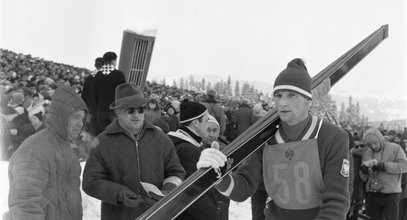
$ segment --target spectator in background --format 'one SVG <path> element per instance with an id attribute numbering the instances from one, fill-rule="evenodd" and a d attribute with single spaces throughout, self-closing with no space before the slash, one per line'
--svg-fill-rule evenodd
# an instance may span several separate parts
<path id="1" fill-rule="evenodd" d="M 29 117 L 28 111 L 22 106 L 21 105 L 17 105 L 17 107 L 15 107 L 17 114 L 14 118 L 12 118 L 9 129 L 10 139 L 8 154 L 8 158 L 10 158 L 12 154 L 16 151 L 23 141 L 32 134 L 34 133 L 34 129 L 31 124 Z M 21 100 L 22 94 L 18 93 L 16 93 L 12 95 L 12 100 Z"/>
<path id="2" fill-rule="evenodd" d="M 254 105 L 253 109 L 254 121 L 256 121 L 262 117 L 264 117 L 267 113 L 267 111 L 263 109 L 262 104 L 260 103 L 258 103 Z"/>
<path id="3" fill-rule="evenodd" d="M 86 77 L 84 81 L 83 88 L 81 96 L 84 101 L 86 104 L 89 110 L 88 121 L 86 125 L 86 130 L 90 132 L 91 135 L 96 136 L 99 129 L 97 127 L 98 125 L 96 117 L 97 108 L 95 95 L 94 92 L 95 92 L 94 85 L 94 80 L 96 73 L 100 71 L 100 70 L 104 64 L 103 57 L 99 57 L 95 59 L 95 63 L 94 65 L 96 69 L 92 71 L 90 75 Z"/>
<path id="4" fill-rule="evenodd" d="M 360 173 L 362 180 L 366 181 L 366 187 L 368 207 L 368 214 L 373 219 L 398 219 L 400 195 L 402 191 L 401 186 L 401 174 L 407 172 L 407 159 L 405 153 L 398 144 L 388 142 L 377 128 L 373 128 L 366 131 L 364 138 L 365 144 L 369 147 L 362 155 L 362 166 L 360 170 Z"/>
<path id="5" fill-rule="evenodd" d="M 258 186 L 257 190 L 256 191 L 251 197 L 251 202 L 252 220 L 263 220 L 267 217 L 264 215 L 264 211 L 266 204 L 268 196 L 263 181 L 261 181 Z M 253 110 L 254 121 L 256 121 L 263 117 L 267 114 L 267 111 L 263 109 L 262 104 L 258 103 L 254 105 Z"/>
<path id="6" fill-rule="evenodd" d="M 70 146 L 70 142 L 75 142 L 79 135 L 83 126 L 87 109 L 86 105 L 80 97 L 68 86 L 60 86 L 55 93 L 46 122 L 46 128 L 31 136 L 26 140 L 22 144 L 12 157 L 9 164 L 9 180 L 10 184 L 8 204 L 10 217 L 14 220 L 39 219 L 66 219 L 77 220 L 82 219 L 82 204 L 80 188 L 80 178 L 81 170 L 80 165 Z"/>
<path id="7" fill-rule="evenodd" d="M 363 204 L 364 196 L 363 186 L 363 182 L 360 177 L 359 173 L 362 162 L 362 150 L 364 146 L 363 143 L 357 133 L 355 132 L 349 140 L 350 146 L 350 156 L 352 156 L 351 165 L 353 168 L 353 182 L 352 187 L 353 187 L 351 195 L 351 204 L 349 212 L 346 220 L 358 220 L 358 216 Z M 352 143 L 351 140 L 353 137 L 353 147 L 351 147 Z"/>
<path id="8" fill-rule="evenodd" d="M 216 97 L 216 91 L 212 89 L 209 89 L 206 94 L 206 98 L 202 103 L 208 110 L 209 114 L 213 116 L 218 122 L 220 126 L 220 136 L 223 136 L 225 131 L 226 123 L 226 116 L 223 107 L 217 102 Z"/>
<path id="9" fill-rule="evenodd" d="M 151 123 L 155 126 L 160 129 L 166 134 L 170 131 L 168 124 L 166 121 L 160 118 L 157 118 Z"/>
<path id="10" fill-rule="evenodd" d="M 145 120 L 149 121 L 150 123 L 154 121 L 155 119 L 159 119 L 162 118 L 161 109 L 159 105 L 158 100 L 155 98 L 151 98 L 146 107 L 145 118 Z"/>
<path id="11" fill-rule="evenodd" d="M 226 120 L 225 133 L 224 135 L 227 141 L 229 142 L 233 141 L 236 137 L 236 131 L 234 115 L 233 109 L 229 108 L 227 108 L 226 112 L 225 110 Z"/>
<path id="12" fill-rule="evenodd" d="M 172 105 L 170 105 L 167 110 L 167 115 L 168 117 L 166 119 L 169 126 L 169 130 L 172 131 L 176 131 L 180 126 L 179 122 L 179 118 L 175 115 L 177 115 L 177 113 L 175 109 Z"/>
<path id="13" fill-rule="evenodd" d="M 34 129 L 34 133 L 36 133 L 41 130 L 45 128 L 45 124 L 43 122 L 43 113 L 41 112 L 37 112 L 39 113 L 33 114 L 30 116 L 30 120 L 31 124 Z"/>
<path id="14" fill-rule="evenodd" d="M 108 220 L 135 219 L 151 206 L 148 192 L 143 188 L 142 184 L 148 184 L 161 190 L 164 195 L 168 193 L 182 182 L 185 173 L 176 154 L 175 149 L 169 137 L 159 129 L 144 119 L 145 115 L 145 106 L 149 101 L 135 84 L 125 83 L 116 87 L 115 100 L 110 106 L 117 113 L 117 118 L 96 139 L 97 146 L 91 150 L 90 154 L 85 167 L 83 177 L 83 190 L 89 195 L 102 201 L 101 220 Z"/>
<path id="15" fill-rule="evenodd" d="M 104 130 L 106 126 L 110 124 L 114 120 L 115 116 L 114 111 L 108 107 L 114 101 L 115 95 L 115 90 L 116 86 L 126 82 L 124 74 L 119 70 L 115 69 L 117 56 L 114 52 L 106 52 L 103 56 L 104 65 L 102 67 L 99 72 L 97 72 L 94 78 L 94 91 L 96 107 L 96 117 L 98 124 L 97 131 L 96 133 L 98 134 Z"/>
<path id="16" fill-rule="evenodd" d="M 29 114 L 34 114 L 38 112 L 42 112 L 44 114 L 45 111 L 43 105 L 43 96 L 38 93 L 36 93 L 32 95 L 31 99 L 31 103 L 27 108 L 27 112 L 28 110 Z"/>
<path id="17" fill-rule="evenodd" d="M 236 135 L 238 136 L 240 135 L 253 124 L 254 124 L 255 120 L 253 112 L 249 105 L 249 101 L 245 99 L 243 99 L 239 107 L 234 113 L 235 124 L 236 130 Z"/>

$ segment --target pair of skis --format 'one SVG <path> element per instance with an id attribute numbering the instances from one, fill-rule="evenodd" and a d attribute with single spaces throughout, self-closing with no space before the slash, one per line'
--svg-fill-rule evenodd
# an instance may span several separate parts
<path id="1" fill-rule="evenodd" d="M 158 202 L 137 219 L 142 220 L 149 219 L 154 220 L 173 219 L 186 209 L 201 196 L 217 183 L 218 180 L 216 172 L 210 168 L 205 169 L 199 169 L 174 190 Z M 371 34 L 312 78 L 312 86 L 314 94 L 319 94 L 328 93 L 330 87 L 334 85 L 375 48 L 379 44 L 388 37 L 388 25 L 384 25 Z M 226 147 L 223 152 L 228 158 L 227 165 L 221 168 L 222 178 L 230 172 L 250 156 L 254 152 L 270 139 L 271 139 L 277 130 L 280 120 L 276 110 L 271 110 L 267 115 L 260 119 L 253 125 Z"/>

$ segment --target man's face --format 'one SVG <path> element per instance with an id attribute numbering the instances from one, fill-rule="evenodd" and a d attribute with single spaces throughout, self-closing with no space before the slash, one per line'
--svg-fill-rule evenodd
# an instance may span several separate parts
<path id="1" fill-rule="evenodd" d="M 35 96 L 32 98 L 33 105 L 37 105 L 35 104 L 39 103 L 40 99 L 39 101 L 39 97 Z"/>
<path id="2" fill-rule="evenodd" d="M 299 123 L 307 118 L 311 102 L 311 101 L 307 99 L 303 96 L 295 92 L 289 91 L 277 91 L 274 95 L 274 101 L 279 115 L 282 121 L 286 123 L 291 126 Z"/>
<path id="3" fill-rule="evenodd" d="M 151 109 L 155 109 L 156 105 L 155 103 L 149 103 L 149 108 Z"/>
<path id="4" fill-rule="evenodd" d="M 169 108 L 167 111 L 167 112 L 169 115 L 173 115 L 174 113 L 174 109 L 173 108 Z"/>
<path id="5" fill-rule="evenodd" d="M 42 122 L 38 119 L 38 117 L 33 115 L 33 116 L 30 117 L 30 121 L 32 126 L 34 127 L 38 127 L 37 126 L 41 125 Z"/>
<path id="6" fill-rule="evenodd" d="M 204 138 L 208 135 L 207 130 L 208 127 L 209 113 L 207 112 L 203 115 L 201 123 L 198 119 L 196 119 L 194 120 L 196 131 L 200 137 Z"/>
<path id="7" fill-rule="evenodd" d="M 370 147 L 373 151 L 377 152 L 380 151 L 381 147 L 380 141 L 376 136 L 371 134 L 367 134 L 366 137 L 366 145 Z"/>
<path id="8" fill-rule="evenodd" d="M 208 144 L 211 144 L 212 142 L 217 140 L 219 136 L 219 130 L 218 126 L 214 123 L 210 122 L 211 123 L 208 123 L 207 131 L 207 135 L 205 139 L 204 137 L 204 142 Z"/>
<path id="9" fill-rule="evenodd" d="M 78 138 L 84 124 L 85 116 L 85 111 L 83 110 L 78 110 L 71 113 L 68 118 L 68 128 L 67 126 L 68 138 L 71 140 L 75 140 Z"/>
<path id="10" fill-rule="evenodd" d="M 132 132 L 141 129 L 144 123 L 145 116 L 144 111 L 145 113 L 145 106 L 140 106 L 136 108 L 132 107 L 133 108 L 119 109 L 118 112 L 118 121 L 119 119 L 121 125 L 127 130 Z"/>

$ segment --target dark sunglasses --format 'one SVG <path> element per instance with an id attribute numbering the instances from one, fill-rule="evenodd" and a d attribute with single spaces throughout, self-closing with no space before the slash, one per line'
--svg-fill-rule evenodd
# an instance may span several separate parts
<path id="1" fill-rule="evenodd" d="M 144 112 L 146 108 L 146 106 L 138 106 L 140 107 L 135 107 L 137 108 L 133 107 L 127 108 L 126 110 L 128 114 L 134 114 L 136 111 L 140 114 L 144 113 Z"/>

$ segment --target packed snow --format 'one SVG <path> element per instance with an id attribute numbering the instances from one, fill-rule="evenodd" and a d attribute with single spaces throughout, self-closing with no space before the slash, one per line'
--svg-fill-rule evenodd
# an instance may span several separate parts
<path id="1" fill-rule="evenodd" d="M 8 192 L 9 188 L 8 177 L 8 161 L 0 161 L 0 175 L 1 179 L 0 184 L 1 191 L 0 196 L 0 216 L 8 210 Z M 82 191 L 83 220 L 96 220 L 100 219 L 100 201 L 89 196 Z M 229 220 L 246 220 L 251 219 L 250 199 L 244 202 L 240 203 L 235 202 L 231 201 L 229 211 Z M 85 163 L 84 162 L 80 164 L 82 165 L 82 171 Z"/>

